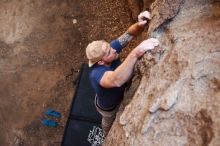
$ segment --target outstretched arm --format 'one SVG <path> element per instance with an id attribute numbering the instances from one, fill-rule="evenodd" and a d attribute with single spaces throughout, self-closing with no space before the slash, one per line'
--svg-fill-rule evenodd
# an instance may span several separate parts
<path id="1" fill-rule="evenodd" d="M 151 19 L 151 16 L 149 12 L 147 11 L 145 11 L 141 13 L 138 15 L 138 22 L 129 27 L 128 31 L 126 31 L 130 34 L 134 36 L 136 36 L 142 32 L 147 23 L 147 21 Z"/>
<path id="2" fill-rule="evenodd" d="M 130 26 L 127 31 L 123 34 L 117 39 L 111 42 L 112 46 L 112 48 L 114 48 L 119 51 L 116 52 L 119 53 L 121 50 L 123 48 L 135 37 L 141 33 L 144 29 L 145 25 L 146 27 L 147 21 L 148 20 L 152 19 L 151 18 L 150 13 L 147 11 L 145 11 L 141 13 L 138 16 L 138 22 Z"/>
<path id="3" fill-rule="evenodd" d="M 100 81 L 100 85 L 105 88 L 119 87 L 123 85 L 125 82 L 129 80 L 133 72 L 133 69 L 136 62 L 139 57 L 143 56 L 144 53 L 149 50 L 154 49 L 154 47 L 159 45 L 159 41 L 156 39 L 152 38 L 144 41 L 134 49 L 132 51 L 127 57 L 121 65 L 116 68 L 117 69 L 113 71 L 109 71 L 105 72 L 101 80 Z"/>

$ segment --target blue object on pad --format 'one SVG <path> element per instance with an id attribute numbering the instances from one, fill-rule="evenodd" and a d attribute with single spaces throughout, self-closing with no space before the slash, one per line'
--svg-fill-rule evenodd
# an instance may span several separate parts
<path id="1" fill-rule="evenodd" d="M 43 119 L 42 121 L 43 125 L 50 127 L 54 127 L 58 126 L 58 122 L 51 120 L 47 119 Z"/>
<path id="2" fill-rule="evenodd" d="M 52 109 L 49 109 L 43 114 L 54 117 L 59 118 L 61 117 L 61 113 L 58 112 Z"/>

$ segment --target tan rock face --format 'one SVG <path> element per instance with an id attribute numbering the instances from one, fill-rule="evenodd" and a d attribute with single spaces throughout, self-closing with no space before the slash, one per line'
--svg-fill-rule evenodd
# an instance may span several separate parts
<path id="1" fill-rule="evenodd" d="M 127 3 L 131 12 L 131 16 L 133 20 L 137 20 L 137 17 L 140 12 L 141 8 L 142 2 L 141 0 L 127 0 Z"/>
<path id="2" fill-rule="evenodd" d="M 134 22 L 135 21 L 136 21 L 138 17 L 138 14 L 142 11 L 151 9 L 150 8 L 150 6 L 153 1 L 156 1 L 154 0 L 126 0 L 127 3 L 130 11 L 131 11 L 131 16 Z"/>
<path id="3" fill-rule="evenodd" d="M 148 53 L 140 61 L 137 66 L 137 73 L 141 74 L 142 78 L 138 87 L 131 101 L 118 113 L 117 118 L 106 140 L 104 145 L 149 146 L 184 146 L 188 145 L 199 146 L 218 146 L 220 143 L 220 50 L 220 2 L 216 0 L 196 0 L 178 1 L 164 0 L 157 0 L 153 5 L 152 14 L 156 14 L 151 22 L 149 28 L 149 36 L 156 37 L 160 40 L 161 44 L 159 48 L 163 50 L 162 52 L 154 52 L 150 58 Z M 172 4 L 172 7 L 164 7 L 169 5 Z"/>

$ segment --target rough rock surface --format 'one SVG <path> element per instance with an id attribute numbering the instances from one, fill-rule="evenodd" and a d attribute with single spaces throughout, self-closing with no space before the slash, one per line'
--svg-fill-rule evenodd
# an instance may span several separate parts
<path id="1" fill-rule="evenodd" d="M 140 10 L 144 11 L 145 10 L 149 10 L 150 8 L 151 3 L 156 0 L 126 0 L 127 3 L 131 13 L 131 16 L 133 20 L 134 21 L 136 22 L 138 14 L 142 11 Z"/>
<path id="2" fill-rule="evenodd" d="M 137 69 L 142 76 L 140 84 L 130 102 L 122 105 L 121 109 L 105 142 L 104 146 L 110 146 L 114 145 L 121 146 L 205 146 L 219 146 L 220 142 L 220 47 L 220 1 L 216 0 L 188 0 L 186 1 L 156 0 L 152 8 L 152 12 L 155 16 L 149 25 L 148 35 L 159 39 L 161 43 L 159 48 L 163 49 L 162 53 L 154 53 L 151 58 L 147 54 L 139 63 Z M 166 7 L 171 3 L 173 7 Z"/>
<path id="3" fill-rule="evenodd" d="M 142 1 L 140 0 L 127 0 L 127 3 L 131 12 L 131 15 L 134 21 L 138 20 L 137 19 L 137 17 L 140 12 L 142 5 Z"/>

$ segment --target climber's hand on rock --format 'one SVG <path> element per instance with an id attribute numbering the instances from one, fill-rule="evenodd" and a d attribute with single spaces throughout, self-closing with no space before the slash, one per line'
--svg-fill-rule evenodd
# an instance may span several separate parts
<path id="1" fill-rule="evenodd" d="M 139 57 L 143 56 L 146 51 L 154 49 L 155 47 L 159 45 L 159 40 L 154 38 L 149 38 L 151 39 L 148 39 L 139 44 L 134 50 L 136 56 Z"/>
<path id="2" fill-rule="evenodd" d="M 138 23 L 140 26 L 144 26 L 147 22 L 147 18 L 148 20 L 151 19 L 151 16 L 149 12 L 147 11 L 143 11 L 145 12 L 141 12 L 138 16 Z"/>
<path id="3" fill-rule="evenodd" d="M 138 57 L 142 56 L 146 51 L 154 49 L 155 47 L 159 45 L 159 40 L 154 38 L 149 38 L 151 39 L 148 39 L 139 44 L 136 48 L 137 51 L 136 54 Z"/>

